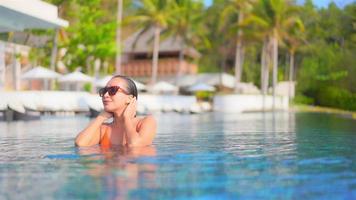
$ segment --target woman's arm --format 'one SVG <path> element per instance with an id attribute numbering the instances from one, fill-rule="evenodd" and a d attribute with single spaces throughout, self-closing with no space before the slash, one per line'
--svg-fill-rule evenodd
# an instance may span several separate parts
<path id="1" fill-rule="evenodd" d="M 75 140 L 75 145 L 80 147 L 85 146 L 92 146 L 98 144 L 100 141 L 100 132 L 101 126 L 104 121 L 112 116 L 111 114 L 104 111 L 104 112 L 101 113 L 93 120 L 91 122 L 84 130 L 79 133 Z"/>
<path id="2" fill-rule="evenodd" d="M 157 127 L 156 122 L 153 116 L 148 116 L 143 119 L 140 128 L 141 129 L 137 132 L 135 123 L 133 123 L 135 114 L 136 114 L 136 99 L 134 98 L 127 107 L 124 113 L 124 122 L 125 136 L 126 142 L 129 147 L 144 146 L 146 146 L 152 144 L 152 142 L 156 134 L 156 131 Z"/>

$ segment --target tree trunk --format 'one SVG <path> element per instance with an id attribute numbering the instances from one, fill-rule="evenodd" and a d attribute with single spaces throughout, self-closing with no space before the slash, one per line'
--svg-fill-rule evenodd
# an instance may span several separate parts
<path id="1" fill-rule="evenodd" d="M 94 64 L 94 75 L 95 79 L 98 79 L 99 78 L 99 74 L 101 66 L 102 63 L 100 58 L 96 58 L 98 59 L 95 59 Z"/>
<path id="2" fill-rule="evenodd" d="M 50 69 L 53 71 L 55 71 L 56 62 L 58 47 L 58 41 L 59 29 L 57 29 L 56 28 L 55 33 L 53 40 L 53 45 L 51 54 L 51 58 Z M 50 83 L 50 89 L 53 90 L 54 88 L 54 80 L 51 80 Z"/>
<path id="3" fill-rule="evenodd" d="M 116 55 L 115 66 L 116 74 L 120 74 L 122 73 L 121 64 L 121 32 L 122 14 L 122 6 L 123 0 L 118 0 L 118 6 L 117 21 L 116 38 Z"/>
<path id="4" fill-rule="evenodd" d="M 94 93 L 96 92 L 95 80 L 98 80 L 99 78 L 99 74 L 102 62 L 101 59 L 97 58 L 96 60 L 95 58 L 94 65 L 94 75 L 95 79 L 94 77 L 92 84 L 91 92 Z"/>
<path id="5" fill-rule="evenodd" d="M 263 95 L 265 95 L 267 94 L 269 79 L 269 68 L 270 60 L 269 51 L 270 43 L 268 38 L 265 38 L 264 42 L 263 43 L 262 53 L 261 64 L 261 90 Z"/>
<path id="6" fill-rule="evenodd" d="M 176 83 L 178 83 L 178 81 L 182 74 L 182 70 L 184 58 L 184 55 L 185 45 L 183 41 L 182 45 L 179 55 L 179 59 L 178 68 L 176 74 Z"/>
<path id="7" fill-rule="evenodd" d="M 104 74 L 108 74 L 108 67 L 109 63 L 106 61 L 104 61 L 102 65 L 103 66 L 103 70 Z"/>
<path id="8" fill-rule="evenodd" d="M 87 74 L 91 74 L 91 62 L 93 58 L 92 56 L 88 56 L 86 59 L 86 72 Z"/>
<path id="9" fill-rule="evenodd" d="M 260 82 L 261 88 L 261 92 L 264 96 L 265 92 L 264 87 L 265 73 L 264 75 L 265 63 L 266 56 L 265 53 L 266 43 L 264 40 L 261 52 L 261 69 L 260 74 L 261 78 Z"/>
<path id="10" fill-rule="evenodd" d="M 245 51 L 245 46 L 243 42 L 242 43 L 240 54 L 240 67 L 241 65 L 240 70 L 240 83 L 241 81 L 242 74 L 243 70 L 244 59 Z"/>
<path id="11" fill-rule="evenodd" d="M 235 92 L 238 92 L 238 85 L 241 81 L 242 68 L 243 62 L 243 46 L 242 39 L 243 33 L 240 27 L 237 34 L 237 40 L 235 58 Z M 239 12 L 239 15 L 238 24 L 241 24 L 244 16 L 242 12 Z"/>
<path id="12" fill-rule="evenodd" d="M 220 69 L 221 72 L 219 78 L 219 88 L 217 89 L 224 88 L 222 87 L 223 85 L 223 75 L 226 71 L 226 50 L 223 46 L 222 54 L 221 56 L 222 58 L 220 62 L 222 63 L 217 64 L 221 66 Z"/>
<path id="13" fill-rule="evenodd" d="M 20 81 L 21 69 L 21 65 L 19 56 L 18 51 L 19 53 L 18 46 L 17 48 L 14 44 L 13 51 L 13 69 L 12 73 L 13 77 L 13 89 L 17 91 L 18 90 L 20 89 Z"/>
<path id="14" fill-rule="evenodd" d="M 158 63 L 159 55 L 159 46 L 160 34 L 161 30 L 160 27 L 156 26 L 154 30 L 154 42 L 153 53 L 152 70 L 151 84 L 155 84 L 157 80 Z"/>
<path id="15" fill-rule="evenodd" d="M 5 62 L 5 44 L 1 42 L 0 43 L 0 89 L 1 91 L 4 87 L 5 83 L 5 75 L 6 71 Z"/>
<path id="16" fill-rule="evenodd" d="M 275 110 L 275 98 L 276 94 L 275 92 L 277 84 L 278 68 L 278 36 L 276 32 L 274 32 L 274 34 L 272 38 L 272 43 L 273 47 L 272 51 L 273 65 L 273 81 L 272 85 L 273 103 L 273 110 Z"/>
<path id="17" fill-rule="evenodd" d="M 290 53 L 290 62 L 289 77 L 289 88 L 288 86 L 289 94 L 289 98 L 292 98 L 293 94 L 292 96 L 292 87 L 294 72 L 294 57 L 295 53 L 294 50 L 291 50 Z"/>

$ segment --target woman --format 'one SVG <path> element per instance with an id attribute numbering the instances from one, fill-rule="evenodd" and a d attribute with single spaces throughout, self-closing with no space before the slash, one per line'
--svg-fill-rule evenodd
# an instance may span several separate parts
<path id="1" fill-rule="evenodd" d="M 104 111 L 100 114 L 82 131 L 77 135 L 75 142 L 76 146 L 91 146 L 99 144 L 103 147 L 110 147 L 113 145 L 118 145 L 131 147 L 146 146 L 151 145 L 156 133 L 156 123 L 154 117 L 150 115 L 143 118 L 136 118 L 137 90 L 136 85 L 130 78 L 120 75 L 116 75 L 107 83 L 106 87 L 99 90 L 99 95 L 101 96 L 104 107 Z M 104 123 L 104 121 L 113 116 L 113 123 Z"/>

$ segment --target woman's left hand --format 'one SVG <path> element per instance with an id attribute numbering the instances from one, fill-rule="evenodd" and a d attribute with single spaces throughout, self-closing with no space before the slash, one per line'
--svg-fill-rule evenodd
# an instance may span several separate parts
<path id="1" fill-rule="evenodd" d="M 135 117 L 136 113 L 137 103 L 136 98 L 132 98 L 128 105 L 127 106 L 123 114 L 125 120 L 128 119 L 133 119 Z"/>

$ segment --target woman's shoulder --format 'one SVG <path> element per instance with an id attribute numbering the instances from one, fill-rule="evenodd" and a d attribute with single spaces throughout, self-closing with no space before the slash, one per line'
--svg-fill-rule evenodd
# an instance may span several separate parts
<path id="1" fill-rule="evenodd" d="M 156 123 L 156 121 L 153 115 L 148 115 L 146 116 L 140 117 L 139 120 L 140 123 Z"/>
<path id="2" fill-rule="evenodd" d="M 102 123 L 100 127 L 102 133 L 105 133 L 107 130 L 112 128 L 112 123 L 110 123 L 104 122 L 106 123 Z"/>
<path id="3" fill-rule="evenodd" d="M 154 125 L 156 125 L 156 121 L 153 115 L 146 115 L 148 116 L 143 116 L 138 118 L 138 127 L 140 127 L 145 124 L 145 125 L 149 124 Z"/>

